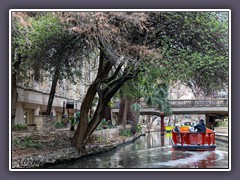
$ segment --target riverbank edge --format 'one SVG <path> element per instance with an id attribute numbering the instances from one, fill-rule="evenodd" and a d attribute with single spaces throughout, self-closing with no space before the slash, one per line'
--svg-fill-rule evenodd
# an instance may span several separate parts
<path id="1" fill-rule="evenodd" d="M 77 160 L 84 158 L 93 156 L 106 153 L 125 145 L 126 145 L 133 142 L 142 136 L 145 136 L 145 133 L 141 133 L 131 137 L 129 137 L 120 141 L 117 141 L 113 143 L 109 144 L 100 145 L 92 146 L 87 146 L 85 150 L 80 154 L 78 150 L 76 148 L 72 147 L 70 148 L 60 149 L 56 152 L 47 152 L 38 154 L 28 155 L 22 156 L 12 157 L 11 168 L 11 170 L 18 169 L 41 169 L 46 168 L 51 165 L 61 163 Z"/>
<path id="2" fill-rule="evenodd" d="M 223 141 L 221 142 L 228 143 L 229 141 L 228 134 L 226 134 L 216 133 L 215 135 L 215 139 L 219 141 Z"/>

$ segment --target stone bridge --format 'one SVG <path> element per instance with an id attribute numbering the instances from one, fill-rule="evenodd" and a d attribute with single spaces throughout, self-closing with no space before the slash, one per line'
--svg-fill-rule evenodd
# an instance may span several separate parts
<path id="1" fill-rule="evenodd" d="M 217 119 L 221 119 L 226 116 L 228 116 L 228 99 L 192 99 L 190 100 L 169 100 L 173 114 L 173 115 L 194 114 L 205 114 L 205 116 L 206 126 L 209 128 L 213 128 L 215 124 L 215 120 Z M 141 107 L 140 114 L 143 115 L 155 115 L 161 117 L 161 134 L 164 134 L 163 127 L 162 129 L 164 122 L 164 116 L 162 112 L 156 107 L 152 106 L 152 107 L 147 106 L 144 101 L 140 102 Z M 116 105 L 116 106 L 111 110 L 113 119 L 114 117 L 118 117 L 116 116 L 119 112 L 119 108 L 117 104 Z"/>
<path id="2" fill-rule="evenodd" d="M 222 116 L 228 115 L 228 99 L 192 99 L 190 100 L 169 100 L 171 107 L 171 109 L 174 115 L 187 114 L 207 114 L 224 115 Z M 144 101 L 140 102 L 141 107 L 140 114 L 145 115 L 156 115 L 160 116 L 161 115 L 161 111 L 155 106 L 150 107 L 146 105 Z M 119 110 L 117 103 L 113 109 L 112 107 L 112 113 L 117 113 L 120 111 Z"/>

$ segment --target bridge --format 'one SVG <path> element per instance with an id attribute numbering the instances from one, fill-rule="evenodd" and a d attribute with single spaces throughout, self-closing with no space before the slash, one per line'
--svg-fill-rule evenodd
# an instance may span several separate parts
<path id="1" fill-rule="evenodd" d="M 207 114 L 224 115 L 222 116 L 228 115 L 228 99 L 223 98 L 225 99 L 200 99 L 180 100 L 169 100 L 171 107 L 171 109 L 174 115 L 189 114 Z M 140 114 L 145 115 L 155 115 L 159 116 L 163 113 L 157 108 L 159 107 L 155 106 L 150 107 L 146 105 L 144 101 L 140 102 L 141 107 Z M 112 113 L 118 113 L 119 109 L 117 105 L 116 106 L 112 108 Z"/>
<path id="2" fill-rule="evenodd" d="M 209 128 L 213 127 L 216 119 L 220 119 L 223 117 L 228 116 L 228 99 L 193 99 L 189 100 L 169 100 L 171 106 L 171 110 L 173 114 L 173 115 L 190 114 L 205 114 L 206 126 Z M 155 115 L 161 117 L 161 133 L 163 136 L 164 132 L 163 128 L 164 124 L 164 116 L 162 112 L 155 106 L 150 107 L 146 105 L 144 101 L 139 102 L 141 106 L 140 113 L 142 115 Z M 115 106 L 111 111 L 112 113 L 112 117 L 117 114 L 119 113 L 119 107 Z"/>

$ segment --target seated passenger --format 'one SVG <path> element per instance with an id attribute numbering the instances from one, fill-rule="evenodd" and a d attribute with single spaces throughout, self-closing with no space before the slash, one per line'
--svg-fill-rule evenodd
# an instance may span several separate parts
<path id="1" fill-rule="evenodd" d="M 177 124 L 174 129 L 174 132 L 180 132 L 179 126 Z"/>
<path id="2" fill-rule="evenodd" d="M 201 119 L 198 124 L 194 126 L 194 130 L 197 130 L 197 132 L 206 132 L 206 124 L 205 126 L 204 121 L 205 120 Z"/>
<path id="3" fill-rule="evenodd" d="M 189 127 L 189 132 L 194 132 L 194 130 L 195 132 L 194 127 Z"/>

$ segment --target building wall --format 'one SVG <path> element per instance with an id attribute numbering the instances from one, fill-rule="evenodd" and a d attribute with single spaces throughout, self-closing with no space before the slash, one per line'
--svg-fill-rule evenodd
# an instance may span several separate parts
<path id="1" fill-rule="evenodd" d="M 38 91 L 30 89 L 17 88 L 18 94 L 18 99 L 16 111 L 16 115 L 14 123 L 17 124 L 21 123 L 24 124 L 31 124 L 35 123 L 35 115 L 40 115 L 41 113 L 46 111 L 47 104 L 49 96 L 48 94 Z M 64 102 L 70 101 L 75 103 L 74 105 L 74 109 L 69 110 L 69 117 L 71 116 L 75 116 L 75 112 L 80 108 L 80 102 L 77 101 L 77 99 L 72 99 L 64 97 L 55 96 L 53 103 L 52 111 L 52 115 L 55 116 L 57 121 L 59 122 L 62 120 L 63 110 L 63 106 Z M 68 109 L 64 109 L 64 113 L 68 113 Z"/>
<path id="2" fill-rule="evenodd" d="M 62 121 L 62 117 L 65 113 L 68 117 L 75 116 L 75 113 L 80 110 L 81 103 L 85 95 L 89 85 L 94 79 L 96 75 L 96 62 L 93 66 L 90 61 L 85 61 L 82 66 L 81 70 L 82 74 L 81 78 L 75 78 L 76 84 L 65 79 L 59 81 L 57 85 L 54 99 L 52 109 L 52 115 L 55 116 L 56 121 L 58 122 Z M 48 100 L 52 82 L 51 78 L 47 77 L 42 78 L 41 82 L 37 82 L 32 79 L 29 72 L 29 78 L 24 80 L 18 80 L 18 89 L 17 87 L 18 95 L 18 99 L 16 112 L 16 116 L 14 120 L 15 124 L 23 123 L 30 124 L 35 123 L 35 116 L 40 114 L 46 111 Z M 74 102 L 74 109 L 64 109 L 63 107 L 65 102 Z"/>

